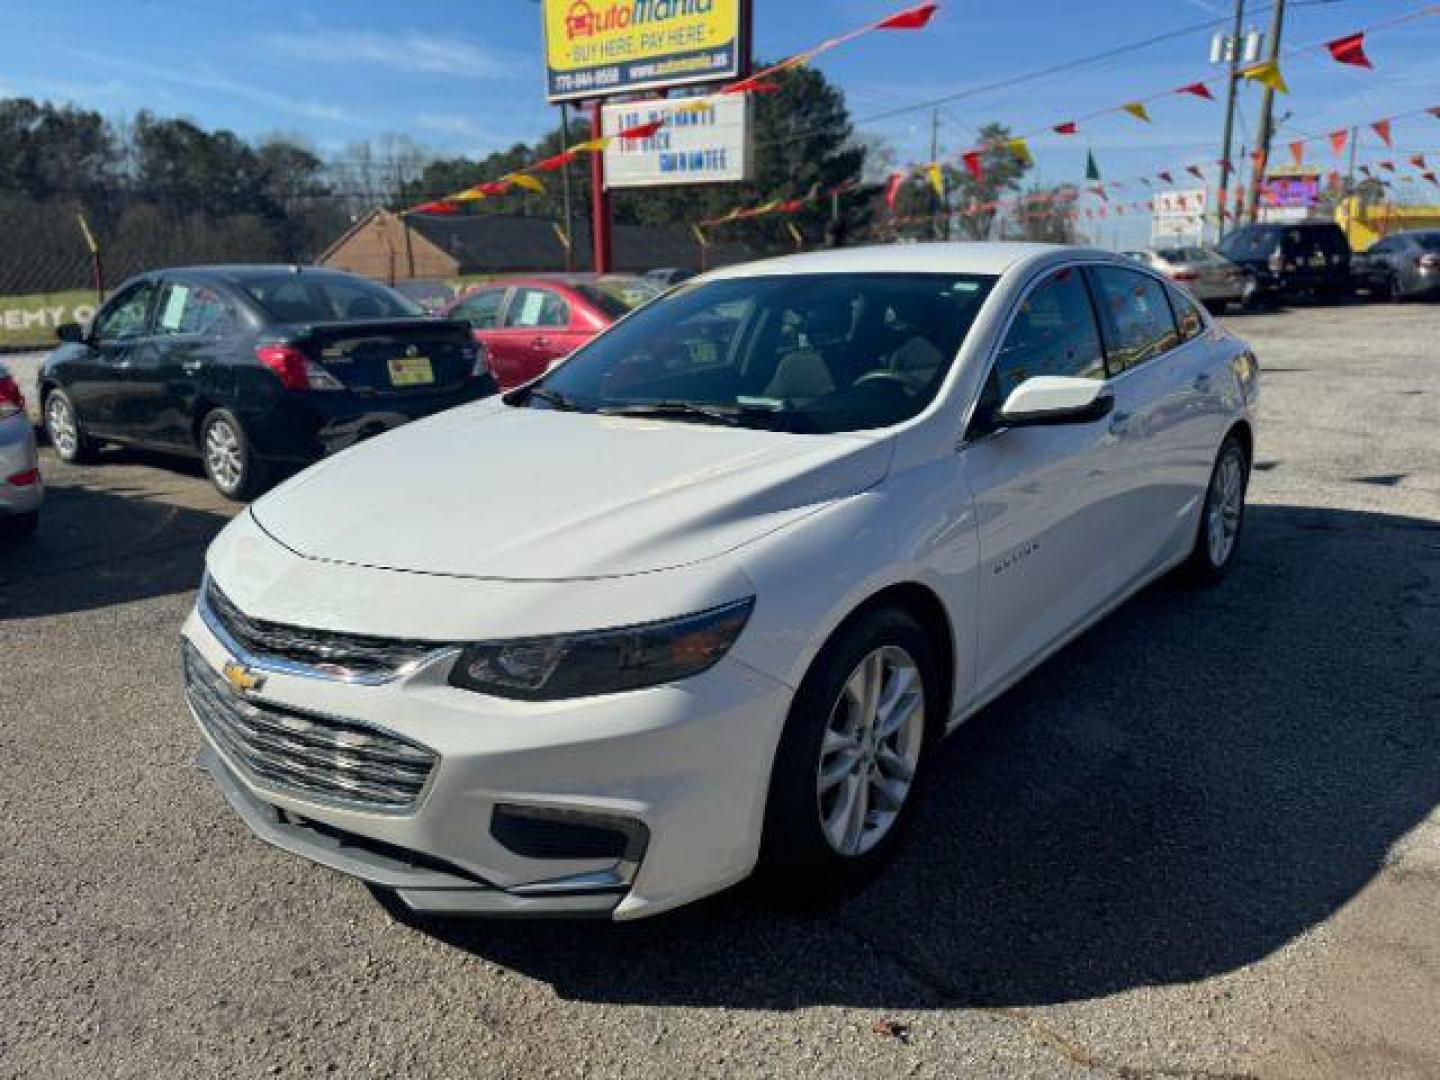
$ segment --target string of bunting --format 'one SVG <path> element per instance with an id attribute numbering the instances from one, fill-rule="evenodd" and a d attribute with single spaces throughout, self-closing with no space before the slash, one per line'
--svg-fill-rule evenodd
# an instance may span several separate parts
<path id="1" fill-rule="evenodd" d="M 546 190 L 536 173 L 555 172 L 584 153 L 601 153 L 615 140 L 642 140 L 651 138 L 666 124 L 666 118 L 661 118 L 620 130 L 614 136 L 597 136 L 571 146 L 557 154 L 505 175 L 494 181 L 484 182 L 443 198 L 419 204 L 401 212 L 405 214 L 455 214 L 461 211 L 463 204 L 505 194 L 514 187 L 540 194 Z M 770 76 L 808 63 L 821 54 L 873 32 L 921 30 L 928 24 L 940 6 L 936 0 L 926 0 L 821 43 L 721 88 L 719 94 L 770 93 L 779 88 Z M 676 115 L 700 111 L 709 107 L 703 100 L 690 104 L 683 104 L 673 111 Z"/>

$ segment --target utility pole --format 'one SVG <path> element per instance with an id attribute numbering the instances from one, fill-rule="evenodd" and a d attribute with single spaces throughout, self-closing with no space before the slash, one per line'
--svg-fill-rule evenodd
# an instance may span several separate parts
<path id="1" fill-rule="evenodd" d="M 1232 145 L 1239 78 L 1244 12 L 1244 0 L 1236 0 L 1232 37 L 1230 41 L 1230 55 L 1229 76 L 1227 82 L 1227 98 L 1220 165 L 1219 200 L 1221 212 L 1217 221 L 1217 238 L 1225 232 L 1223 211 L 1227 203 L 1232 179 L 1235 174 L 1232 163 Z"/>
<path id="2" fill-rule="evenodd" d="M 1262 97 L 1258 149 L 1251 180 L 1248 215 L 1250 222 L 1255 223 L 1258 218 L 1261 185 L 1269 162 L 1273 132 L 1273 116 L 1274 88 L 1266 84 Z M 1285 0 L 1274 0 L 1269 46 L 1268 60 L 1273 63 L 1279 59 L 1284 22 Z"/>
<path id="3" fill-rule="evenodd" d="M 1350 129 L 1348 166 L 1346 188 L 1346 196 L 1354 195 L 1355 182 L 1354 178 L 1356 169 L 1357 147 L 1359 132 L 1357 126 Z"/>
<path id="4" fill-rule="evenodd" d="M 938 134 L 940 119 L 939 109 L 937 105 L 932 111 L 932 117 L 930 151 L 929 161 L 932 165 L 937 164 L 938 152 Z M 941 201 L 940 193 L 934 189 L 933 184 L 930 198 L 932 209 L 932 232 L 937 239 L 942 238 L 940 221 Z"/>

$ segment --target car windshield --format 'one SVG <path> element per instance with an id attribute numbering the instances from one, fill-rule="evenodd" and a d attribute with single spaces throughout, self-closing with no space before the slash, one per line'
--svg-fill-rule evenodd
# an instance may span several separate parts
<path id="1" fill-rule="evenodd" d="M 240 286 L 272 318 L 281 322 L 313 322 L 416 317 L 424 314 L 421 308 L 393 291 L 357 278 L 291 272 L 265 276 L 246 277 L 239 282 Z"/>
<path id="2" fill-rule="evenodd" d="M 986 275 L 874 273 L 755 276 L 684 285 L 605 332 L 546 377 L 510 398 L 513 404 L 813 433 L 848 431 L 890 426 L 916 415 L 932 401 L 996 279 Z"/>
<path id="3" fill-rule="evenodd" d="M 1242 229 L 1225 237 L 1219 248 L 1221 254 L 1232 259 L 1260 259 L 1267 258 L 1274 253 L 1279 241 L 1279 230 L 1267 228 Z"/>

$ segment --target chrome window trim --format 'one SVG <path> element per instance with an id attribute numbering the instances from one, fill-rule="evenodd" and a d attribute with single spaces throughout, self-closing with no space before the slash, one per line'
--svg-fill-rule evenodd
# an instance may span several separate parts
<path id="1" fill-rule="evenodd" d="M 429 664 L 457 658 L 462 649 L 459 645 L 437 644 L 434 649 L 388 672 L 362 672 L 350 670 L 338 665 L 323 667 L 279 657 L 258 655 L 240 643 L 230 634 L 209 603 L 210 580 L 207 574 L 203 581 L 197 603 L 197 611 L 205 625 L 225 649 L 238 661 L 256 671 L 362 686 L 380 686 L 410 675 Z"/>

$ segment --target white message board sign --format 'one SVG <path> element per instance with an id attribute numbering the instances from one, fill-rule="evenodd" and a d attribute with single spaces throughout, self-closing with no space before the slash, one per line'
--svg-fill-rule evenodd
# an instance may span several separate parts
<path id="1" fill-rule="evenodd" d="M 1199 240 L 1203 236 L 1208 196 L 1205 188 L 1196 188 L 1188 190 L 1157 192 L 1154 198 L 1154 213 L 1152 225 L 1152 238 L 1157 241 Z"/>
<path id="2" fill-rule="evenodd" d="M 665 123 L 653 136 L 643 139 L 613 138 L 603 155 L 607 187 L 618 188 L 743 181 L 749 178 L 752 165 L 751 140 L 751 110 L 747 95 L 735 94 L 683 99 L 606 105 L 602 111 L 602 134 L 609 136 L 664 118 Z"/>

